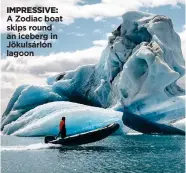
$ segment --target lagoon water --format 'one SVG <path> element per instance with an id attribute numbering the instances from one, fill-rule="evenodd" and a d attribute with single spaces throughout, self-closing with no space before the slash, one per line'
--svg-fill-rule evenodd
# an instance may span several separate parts
<path id="1" fill-rule="evenodd" d="M 138 135 L 116 136 L 111 136 L 101 141 L 81 146 L 71 147 L 63 147 L 55 145 L 44 144 L 42 138 L 6 136 L 2 135 L 1 138 L 1 155 L 2 173 L 57 173 L 61 172 L 62 173 L 149 173 L 185 173 L 185 138 L 182 136 L 162 136 Z"/>

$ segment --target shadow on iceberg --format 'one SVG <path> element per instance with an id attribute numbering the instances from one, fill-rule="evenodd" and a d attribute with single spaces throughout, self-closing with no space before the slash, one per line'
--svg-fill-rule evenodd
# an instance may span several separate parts
<path id="1" fill-rule="evenodd" d="M 154 134 L 171 135 L 185 135 L 185 132 L 177 128 L 167 125 L 153 122 L 146 119 L 138 115 L 132 113 L 127 110 L 125 110 L 123 114 L 122 120 L 124 124 L 125 125 L 130 128 L 136 131 L 146 134 Z"/>

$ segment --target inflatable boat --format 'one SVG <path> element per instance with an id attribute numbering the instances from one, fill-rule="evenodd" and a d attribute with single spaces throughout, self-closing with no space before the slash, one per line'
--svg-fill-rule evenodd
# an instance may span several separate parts
<path id="1" fill-rule="evenodd" d="M 55 136 L 46 136 L 45 139 L 45 143 L 59 144 L 68 146 L 79 145 L 90 143 L 94 142 L 99 141 L 107 137 L 119 129 L 119 124 L 115 123 L 113 123 L 111 124 L 101 128 L 83 133 L 78 134 L 70 136 L 68 136 L 64 138 L 55 139 Z"/>

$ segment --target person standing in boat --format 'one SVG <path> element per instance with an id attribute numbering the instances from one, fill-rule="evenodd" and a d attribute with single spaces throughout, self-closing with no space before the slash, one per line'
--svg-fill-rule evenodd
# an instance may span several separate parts
<path id="1" fill-rule="evenodd" d="M 66 130 L 65 117 L 62 117 L 62 118 L 59 125 L 59 133 L 57 137 L 59 137 L 60 134 L 61 136 L 61 138 L 65 138 L 66 136 Z"/>

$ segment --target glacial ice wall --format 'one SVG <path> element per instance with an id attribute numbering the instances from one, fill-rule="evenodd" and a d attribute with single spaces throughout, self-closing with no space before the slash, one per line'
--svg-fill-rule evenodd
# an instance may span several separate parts
<path id="1" fill-rule="evenodd" d="M 14 121 L 16 122 L 30 110 L 34 110 L 40 105 L 46 106 L 45 103 L 67 101 L 104 108 L 111 108 L 122 111 L 126 107 L 131 111 L 139 115 L 146 116 L 146 118 L 153 117 L 162 111 L 160 118 L 167 117 L 166 123 L 170 123 L 174 120 L 184 118 L 185 112 L 184 106 L 185 98 L 185 93 L 184 89 L 179 87 L 176 82 L 180 78 L 185 74 L 184 59 L 181 50 L 181 43 L 178 34 L 174 31 L 171 19 L 165 16 L 139 12 L 131 11 L 126 13 L 122 16 L 123 20 L 122 24 L 115 30 L 109 38 L 107 46 L 101 55 L 100 60 L 97 64 L 81 66 L 74 70 L 65 72 L 47 79 L 48 86 L 20 86 L 15 92 L 2 118 L 2 129 L 7 125 Z M 169 106 L 165 109 L 159 105 L 166 105 L 166 102 Z M 173 117 L 174 111 L 179 116 Z M 171 106 L 176 108 L 172 110 Z"/>

